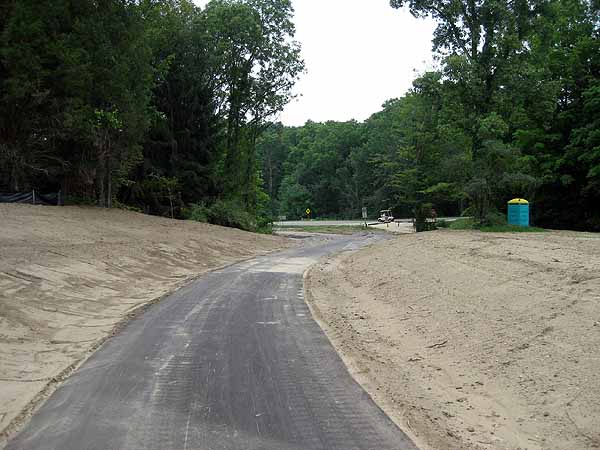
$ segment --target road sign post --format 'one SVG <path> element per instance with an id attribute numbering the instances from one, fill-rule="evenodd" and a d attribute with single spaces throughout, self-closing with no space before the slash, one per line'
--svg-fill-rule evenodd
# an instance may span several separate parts
<path id="1" fill-rule="evenodd" d="M 307 215 L 309 220 L 311 219 L 311 209 L 309 208 L 307 208 L 305 212 L 306 212 Z"/>

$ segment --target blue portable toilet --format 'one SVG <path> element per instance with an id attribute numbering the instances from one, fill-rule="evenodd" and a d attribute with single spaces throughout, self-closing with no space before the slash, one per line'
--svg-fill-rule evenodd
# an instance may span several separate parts
<path id="1" fill-rule="evenodd" d="M 508 202 L 508 225 L 516 225 L 520 226 L 529 227 L 530 223 L 530 210 L 529 203 L 526 199 L 517 198 Z"/>

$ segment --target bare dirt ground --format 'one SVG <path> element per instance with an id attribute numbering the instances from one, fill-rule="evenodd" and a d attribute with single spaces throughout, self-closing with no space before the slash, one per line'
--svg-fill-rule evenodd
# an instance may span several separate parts
<path id="1" fill-rule="evenodd" d="M 445 450 L 479 449 L 582 450 L 600 448 L 600 235 L 563 232 L 535 234 L 499 234 L 443 231 L 398 237 L 354 254 L 345 254 L 321 263 L 307 274 L 307 296 L 318 319 L 342 355 L 354 375 L 421 448 Z"/>
<path id="2" fill-rule="evenodd" d="M 49 393 L 53 386 L 115 330 L 116 326 L 141 307 L 182 285 L 206 271 L 290 245 L 285 238 L 260 235 L 193 222 L 176 221 L 117 210 L 71 207 L 58 208 L 0 204 L 0 442 L 23 419 L 27 417 L 35 403 Z"/>

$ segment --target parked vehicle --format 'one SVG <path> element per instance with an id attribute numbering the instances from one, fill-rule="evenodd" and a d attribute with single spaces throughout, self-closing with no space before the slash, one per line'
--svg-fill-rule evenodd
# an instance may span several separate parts
<path id="1" fill-rule="evenodd" d="M 380 216 L 377 220 L 381 223 L 390 223 L 394 221 L 394 218 L 391 210 L 383 210 L 381 211 L 380 212 Z"/>

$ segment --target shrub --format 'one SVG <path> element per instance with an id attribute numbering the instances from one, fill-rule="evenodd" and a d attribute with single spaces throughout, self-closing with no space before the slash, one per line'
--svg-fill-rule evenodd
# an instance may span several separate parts
<path id="1" fill-rule="evenodd" d="M 457 220 L 450 223 L 449 228 L 453 230 L 469 230 L 477 228 L 474 219 L 470 218 L 462 218 Z"/>
<path id="2" fill-rule="evenodd" d="M 503 226 L 507 225 L 507 220 L 506 215 L 494 210 L 488 212 L 484 219 L 484 223 L 481 225 L 490 226 Z"/>
<path id="3" fill-rule="evenodd" d="M 209 221 L 209 210 L 203 202 L 198 204 L 193 204 L 188 208 L 184 211 L 184 217 L 189 220 L 206 223 Z"/>
<path id="4" fill-rule="evenodd" d="M 125 204 L 117 200 L 113 200 L 113 208 L 129 211 L 139 213 L 143 213 L 143 211 L 141 208 Z"/>
<path id="5" fill-rule="evenodd" d="M 445 228 L 443 229 L 449 228 L 450 224 L 449 222 L 443 219 L 439 219 L 436 223 L 437 228 Z"/>
<path id="6" fill-rule="evenodd" d="M 208 220 L 210 223 L 223 226 L 236 228 L 248 231 L 256 231 L 257 225 L 255 218 L 250 213 L 246 211 L 243 205 L 234 200 L 217 200 L 208 210 Z"/>
<path id="7" fill-rule="evenodd" d="M 184 217 L 188 220 L 190 220 L 217 225 L 266 234 L 272 234 L 272 219 L 265 214 L 258 213 L 256 217 L 245 209 L 241 202 L 234 200 L 218 200 L 209 207 L 204 203 L 193 204 L 184 210 Z"/>
<path id="8" fill-rule="evenodd" d="M 430 220 L 432 216 L 432 204 L 428 203 L 420 203 L 415 206 L 414 211 L 414 223 L 415 231 L 418 232 L 431 231 L 436 229 L 435 223 Z"/>

